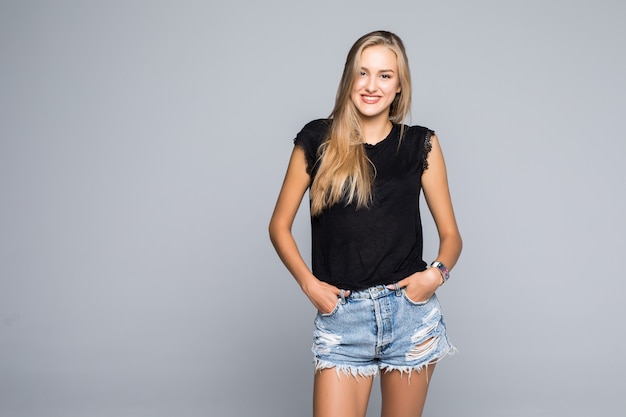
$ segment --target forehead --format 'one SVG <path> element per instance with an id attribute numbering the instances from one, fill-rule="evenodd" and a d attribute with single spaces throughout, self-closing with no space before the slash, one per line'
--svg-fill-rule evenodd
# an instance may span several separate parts
<path id="1" fill-rule="evenodd" d="M 382 45 L 376 45 L 365 48 L 361 53 L 359 63 L 360 67 L 373 68 L 383 68 L 395 70 L 397 69 L 397 57 L 394 51 L 387 47 Z"/>

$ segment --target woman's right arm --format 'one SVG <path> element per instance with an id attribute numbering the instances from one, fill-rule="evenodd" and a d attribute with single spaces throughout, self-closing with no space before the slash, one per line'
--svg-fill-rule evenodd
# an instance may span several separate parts
<path id="1" fill-rule="evenodd" d="M 299 146 L 295 146 L 290 159 L 289 164 L 269 226 L 270 239 L 279 257 L 286 267 L 296 280 L 304 292 L 318 310 L 323 313 L 328 313 L 334 309 L 340 292 L 338 288 L 319 280 L 313 275 L 304 261 L 299 251 L 291 230 L 296 214 L 310 182 L 310 177 L 306 169 L 306 159 L 303 149 Z"/>

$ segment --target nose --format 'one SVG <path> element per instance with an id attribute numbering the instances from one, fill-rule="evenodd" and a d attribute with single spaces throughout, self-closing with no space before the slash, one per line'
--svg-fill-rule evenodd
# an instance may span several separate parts
<path id="1" fill-rule="evenodd" d="M 365 88 L 368 93 L 373 93 L 377 91 L 376 77 L 369 77 L 366 84 Z"/>

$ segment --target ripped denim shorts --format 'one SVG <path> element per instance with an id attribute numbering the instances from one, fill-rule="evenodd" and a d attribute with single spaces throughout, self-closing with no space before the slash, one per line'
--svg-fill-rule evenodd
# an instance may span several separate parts
<path id="1" fill-rule="evenodd" d="M 398 370 L 409 374 L 413 371 L 417 372 L 456 350 L 449 342 L 447 338 L 445 325 L 437 297 L 433 295 L 429 300 L 422 302 L 415 302 L 408 298 L 404 289 L 391 289 L 381 285 L 364 290 L 350 292 L 348 297 L 340 297 L 334 310 L 328 314 L 317 313 L 314 323 L 314 341 L 312 349 L 314 356 L 316 370 L 332 368 L 347 375 L 360 376 L 376 376 L 381 370 L 388 371 Z"/>

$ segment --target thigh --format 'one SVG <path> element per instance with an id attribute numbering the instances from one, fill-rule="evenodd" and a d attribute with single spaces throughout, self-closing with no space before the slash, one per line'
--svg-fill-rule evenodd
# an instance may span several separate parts
<path id="1" fill-rule="evenodd" d="M 338 371 L 334 368 L 321 369 L 315 373 L 313 403 L 313 417 L 365 417 L 373 380 L 373 376 L 368 377 L 347 375 L 344 372 Z"/>
<path id="2" fill-rule="evenodd" d="M 386 372 L 381 372 L 380 376 L 381 380 L 382 406 L 381 417 L 421 417 L 435 364 L 430 364 L 419 372 L 413 371 L 409 373 L 402 373 L 397 370 Z"/>

